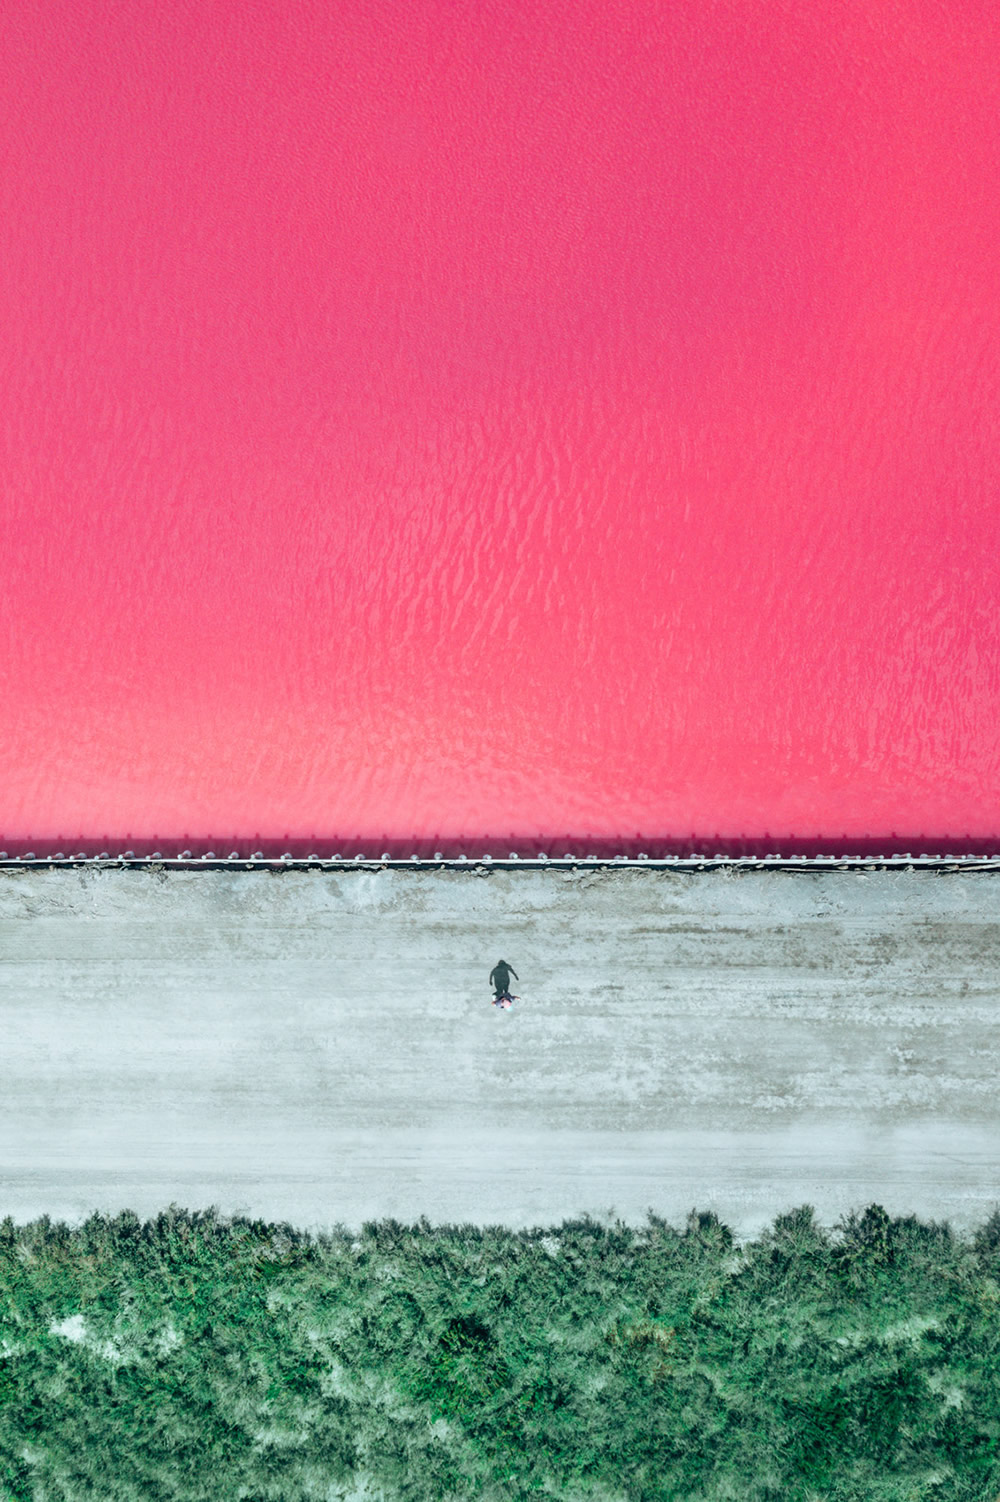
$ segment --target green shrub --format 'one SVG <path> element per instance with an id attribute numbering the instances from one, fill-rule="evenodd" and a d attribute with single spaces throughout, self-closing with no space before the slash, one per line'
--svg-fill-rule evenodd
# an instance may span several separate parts
<path id="1" fill-rule="evenodd" d="M 807 1206 L 780 1217 L 756 1239 L 739 1247 L 715 1215 L 693 1213 L 682 1231 L 654 1217 L 641 1229 L 580 1219 L 546 1230 L 369 1223 L 359 1232 L 311 1237 L 291 1227 L 172 1208 L 144 1224 L 131 1214 L 92 1217 L 80 1226 L 0 1224 L 0 1499 L 142 1499 L 278 1502 L 349 1497 L 422 1502 L 542 1497 L 611 1502 L 730 1499 L 752 1502 L 908 1502 L 927 1498 L 994 1502 L 1000 1490 L 1000 1215 L 970 1238 L 871 1206 L 826 1231 Z"/>

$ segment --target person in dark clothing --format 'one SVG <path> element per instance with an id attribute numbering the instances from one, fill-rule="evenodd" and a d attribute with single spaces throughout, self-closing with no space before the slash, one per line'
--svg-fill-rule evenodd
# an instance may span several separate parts
<path id="1" fill-rule="evenodd" d="M 516 971 L 505 961 L 501 959 L 490 973 L 489 980 L 495 991 L 494 1004 L 498 1003 L 505 999 L 510 1000 L 509 985 L 511 976 L 519 980 Z"/>

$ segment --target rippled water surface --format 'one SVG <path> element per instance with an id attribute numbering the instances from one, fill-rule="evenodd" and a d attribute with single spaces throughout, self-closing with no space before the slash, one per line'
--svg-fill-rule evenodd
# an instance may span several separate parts
<path id="1" fill-rule="evenodd" d="M 299 0 L 13 3 L 4 16 L 2 272 L 2 836 L 6 842 L 160 837 L 585 838 L 985 836 L 998 833 L 998 255 L 998 11 L 979 0 L 760 4 L 758 0 L 501 0 Z"/>

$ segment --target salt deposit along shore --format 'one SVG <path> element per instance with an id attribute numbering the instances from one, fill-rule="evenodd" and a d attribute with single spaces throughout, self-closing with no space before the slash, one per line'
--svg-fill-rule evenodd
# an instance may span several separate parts
<path id="1" fill-rule="evenodd" d="M 95 1208 L 150 1214 L 170 1203 L 285 1219 L 311 1228 L 381 1217 L 541 1225 L 583 1212 L 642 1221 L 648 1209 L 676 1221 L 697 1205 L 749 1235 L 785 1208 L 810 1201 L 826 1221 L 876 1199 L 892 1212 L 977 1224 L 1000 1202 L 1000 876 L 982 873 L 677 874 L 639 871 L 174 873 L 70 870 L 0 873 L 0 992 L 3 1086 L 0 1096 L 0 1215 L 78 1218 Z M 521 999 L 509 1014 L 491 1007 L 487 973 L 502 955 L 519 971 Z"/>

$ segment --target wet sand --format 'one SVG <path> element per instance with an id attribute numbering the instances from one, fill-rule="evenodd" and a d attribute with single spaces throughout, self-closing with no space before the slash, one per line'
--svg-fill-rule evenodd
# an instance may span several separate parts
<path id="1" fill-rule="evenodd" d="M 914 873 L 684 875 L 638 872 L 470 872 L 170 873 L 66 871 L 0 873 L 0 986 L 4 1087 L 0 1099 L 0 1213 L 78 1218 L 94 1208 L 151 1213 L 170 1202 L 282 1218 L 313 1227 L 384 1217 L 538 1225 L 583 1212 L 641 1220 L 649 1209 L 676 1221 L 694 1207 L 714 1210 L 745 1235 L 788 1207 L 810 1201 L 827 1221 L 876 1199 L 892 1211 L 976 1224 L 1000 1201 L 1000 1142 L 995 1078 L 1000 1046 L 1000 876 Z M 486 975 L 501 955 L 518 969 L 520 1000 L 509 1014 L 493 1009 Z"/>

